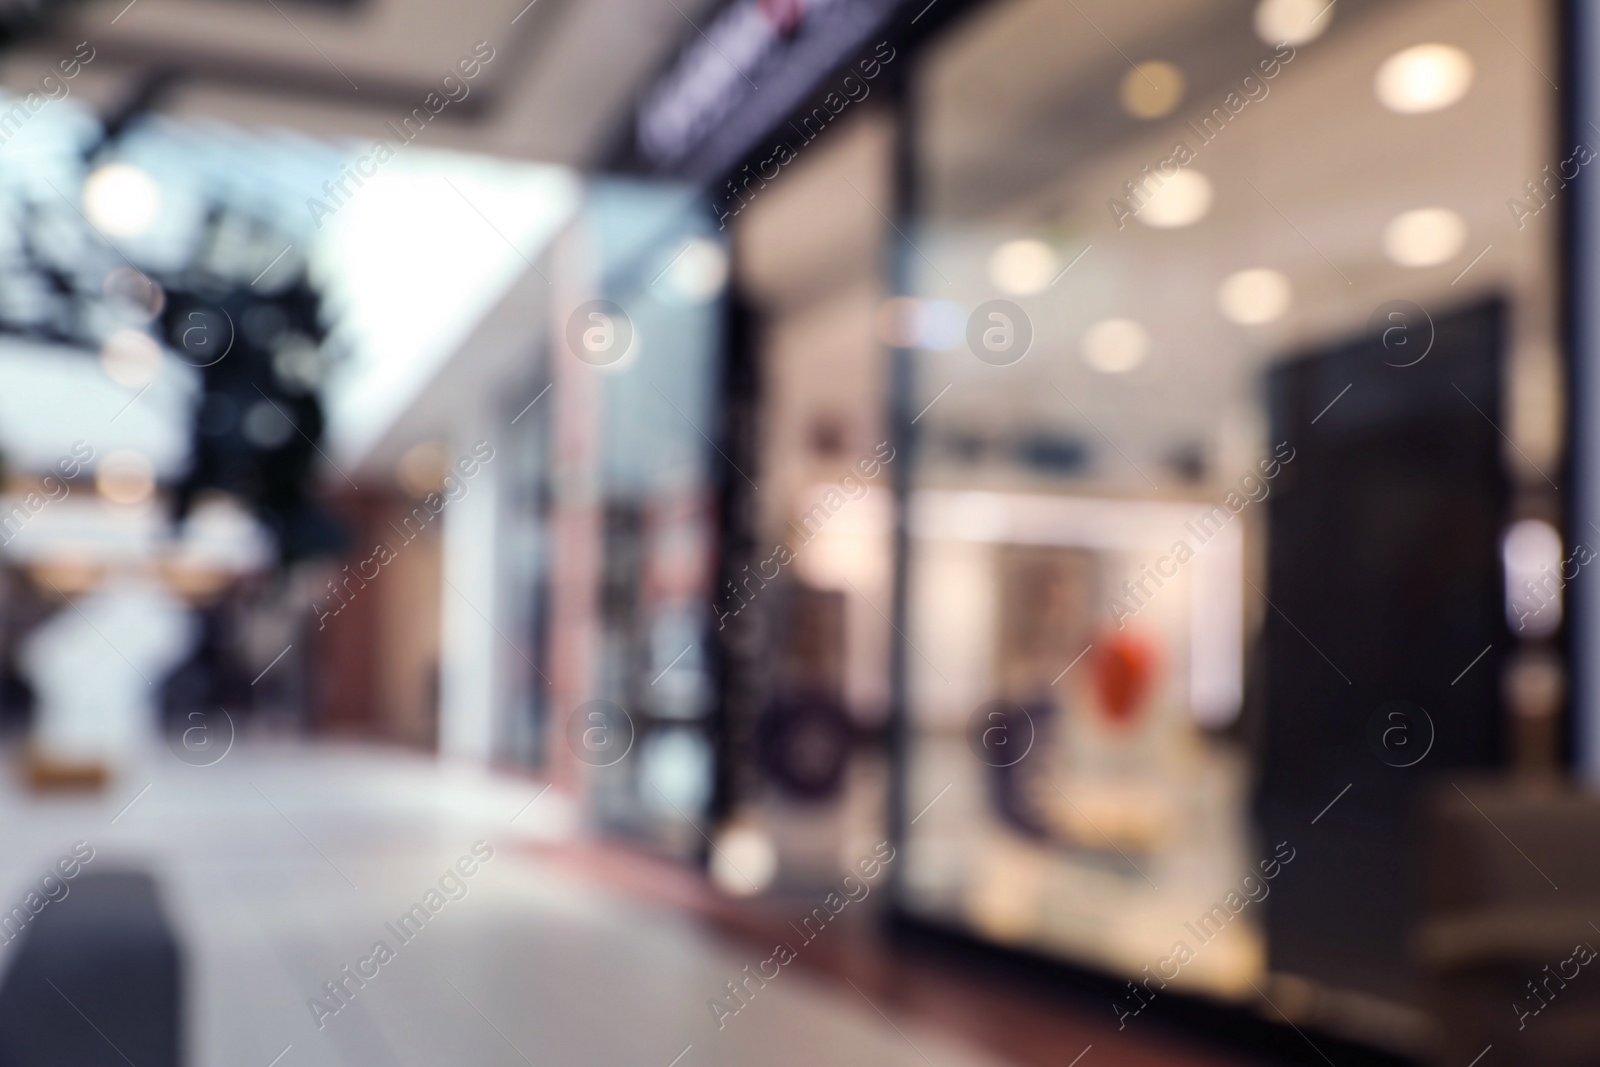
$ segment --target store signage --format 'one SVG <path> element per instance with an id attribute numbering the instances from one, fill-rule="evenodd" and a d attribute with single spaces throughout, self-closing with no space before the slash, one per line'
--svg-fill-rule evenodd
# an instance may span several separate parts
<path id="1" fill-rule="evenodd" d="M 732 165 L 762 136 L 800 105 L 822 77 L 852 56 L 886 21 L 897 5 L 896 0 L 735 0 L 700 32 L 694 32 L 677 60 L 645 96 L 636 119 L 637 152 L 651 171 L 687 177 L 711 178 Z"/>

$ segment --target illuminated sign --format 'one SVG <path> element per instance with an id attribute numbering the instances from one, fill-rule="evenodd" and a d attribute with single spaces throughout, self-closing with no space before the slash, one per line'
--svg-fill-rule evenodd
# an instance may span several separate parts
<path id="1" fill-rule="evenodd" d="M 895 0 L 736 0 L 700 33 L 696 32 L 671 68 L 646 94 L 636 119 L 637 153 L 649 170 L 707 179 L 732 166 L 760 136 L 781 122 L 812 91 L 817 81 L 863 46 L 870 35 L 881 28 L 897 5 Z"/>

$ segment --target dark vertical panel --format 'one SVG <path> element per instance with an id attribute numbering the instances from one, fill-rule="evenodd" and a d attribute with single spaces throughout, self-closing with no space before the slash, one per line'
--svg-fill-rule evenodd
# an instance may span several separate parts
<path id="1" fill-rule="evenodd" d="M 1592 174 L 1570 184 L 1555 204 L 1561 224 L 1564 292 L 1563 311 L 1568 383 L 1569 460 L 1563 484 L 1570 487 L 1567 544 L 1589 543 L 1600 520 L 1600 435 L 1590 416 L 1600 409 L 1600 377 L 1593 366 L 1593 353 L 1600 349 L 1600 317 L 1592 299 L 1600 286 L 1600 218 L 1595 181 Z M 1600 664 L 1590 652 L 1600 638 L 1600 583 L 1579 580 L 1568 588 L 1568 660 L 1574 677 L 1568 727 L 1573 760 L 1581 775 L 1592 781 L 1600 774 Z M 1592 3 L 1573 0 L 1563 4 L 1562 60 L 1563 146 L 1597 145 L 1596 127 L 1600 125 L 1600 81 L 1594 72 L 1594 59 L 1600 48 L 1600 15 Z"/>
<path id="2" fill-rule="evenodd" d="M 886 812 L 889 833 L 896 849 L 903 847 L 907 827 L 910 735 L 907 701 L 907 612 L 910 539 L 907 524 L 907 505 L 915 468 L 915 445 L 912 406 L 915 386 L 914 349 L 897 348 L 891 353 L 887 427 L 897 461 L 889 466 L 893 500 L 891 617 L 897 633 L 890 643 L 888 745 L 890 788 Z M 909 55 L 902 64 L 886 68 L 885 95 L 896 116 L 892 162 L 894 205 L 889 209 L 901 234 L 915 230 L 917 211 L 916 111 L 912 104 L 916 57 Z M 901 295 L 911 291 L 909 262 L 900 241 L 885 240 L 890 294 Z M 890 865 L 896 898 L 899 894 L 905 865 Z M 908 48 L 904 29 L 892 42 L 900 49 Z"/>
<path id="3" fill-rule="evenodd" d="M 748 780 L 753 762 L 753 727 L 762 701 L 760 612 L 742 613 L 717 625 L 718 608 L 728 599 L 725 592 L 746 567 L 756 563 L 759 508 L 754 489 L 734 468 L 759 479 L 761 386 L 758 317 L 740 290 L 736 243 L 728 296 L 721 387 L 721 448 L 731 462 L 719 466 L 718 568 L 711 600 L 714 671 L 719 696 L 712 717 L 715 777 L 710 813 L 713 822 L 725 817 L 739 798 L 749 794 L 752 783 Z"/>
<path id="4" fill-rule="evenodd" d="M 1494 303 L 1435 319 L 1435 343 L 1424 359 L 1410 366 L 1376 335 L 1279 366 L 1268 375 L 1272 439 L 1295 449 L 1268 503 L 1267 615 L 1263 633 L 1266 719 L 1260 776 L 1260 813 L 1268 847 L 1287 840 L 1297 851 L 1293 876 L 1276 884 L 1268 911 L 1268 944 L 1272 968 L 1397 997 L 1413 995 L 1408 938 L 1415 910 L 1408 873 L 1416 867 L 1411 808 L 1422 784 L 1454 768 L 1495 766 L 1500 760 L 1499 659 L 1507 644 L 1498 543 L 1508 501 L 1498 429 L 1505 322 L 1504 306 Z M 1388 719 L 1382 709 L 1394 700 L 1423 707 L 1434 726 L 1431 750 L 1411 767 L 1400 734 L 1385 749 L 1371 732 L 1401 725 L 1417 756 L 1429 740 L 1421 721 Z M 1315 826 L 1311 822 L 1348 784 L 1349 792 Z"/>

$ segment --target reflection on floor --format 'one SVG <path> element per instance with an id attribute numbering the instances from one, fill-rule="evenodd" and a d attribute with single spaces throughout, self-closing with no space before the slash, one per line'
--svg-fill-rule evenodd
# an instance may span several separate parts
<path id="1" fill-rule="evenodd" d="M 617 872 L 575 862 L 570 803 L 530 782 L 442 769 L 430 760 L 363 748 L 239 746 L 213 767 L 190 767 L 165 756 L 118 778 L 103 797 L 43 800 L 21 793 L 10 777 L 0 787 L 0 911 L 19 905 L 43 872 L 81 840 L 93 847 L 92 871 L 137 866 L 155 873 L 187 958 L 187 1060 L 191 1067 L 254 1065 L 623 1064 L 657 1067 L 750 1064 L 779 1067 L 824 1063 L 956 1067 L 1009 1063 L 1067 1063 L 1092 1044 L 1082 1065 L 1229 1062 L 1213 1053 L 1188 1053 L 1168 1039 L 1120 1034 L 1082 1009 L 1065 1029 L 1040 1010 L 941 978 L 884 965 L 787 967 L 720 1028 L 706 1003 L 763 958 L 745 938 L 719 933 L 680 901 L 623 891 Z M 1018 1043 L 1031 1011 L 1038 1040 Z M 7 965 L 15 945 L 0 947 L 0 967 Z"/>

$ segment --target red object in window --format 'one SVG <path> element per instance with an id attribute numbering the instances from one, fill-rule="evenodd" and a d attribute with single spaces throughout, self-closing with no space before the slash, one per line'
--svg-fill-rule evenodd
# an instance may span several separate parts
<path id="1" fill-rule="evenodd" d="M 1156 651 L 1150 643 L 1129 633 L 1117 633 L 1096 640 L 1093 664 L 1093 685 L 1101 706 L 1111 721 L 1120 724 L 1129 724 L 1144 704 L 1154 681 L 1157 667 Z"/>
<path id="2" fill-rule="evenodd" d="M 782 37 L 790 37 L 798 30 L 803 19 L 805 10 L 805 0 L 758 0 L 758 8 Z"/>

